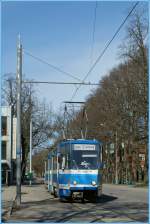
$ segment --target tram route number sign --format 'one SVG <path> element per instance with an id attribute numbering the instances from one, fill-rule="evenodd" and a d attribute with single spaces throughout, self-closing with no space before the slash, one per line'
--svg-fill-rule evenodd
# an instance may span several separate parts
<path id="1" fill-rule="evenodd" d="M 74 146 L 74 150 L 78 150 L 87 151 L 91 151 L 95 150 L 95 145 L 85 144 L 75 144 Z"/>

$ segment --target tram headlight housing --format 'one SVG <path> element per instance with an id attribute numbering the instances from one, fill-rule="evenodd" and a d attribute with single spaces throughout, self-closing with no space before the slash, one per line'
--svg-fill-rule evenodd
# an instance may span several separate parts
<path id="1" fill-rule="evenodd" d="M 76 185 L 78 183 L 75 181 L 73 181 L 73 184 Z"/>
<path id="2" fill-rule="evenodd" d="M 92 181 L 92 185 L 95 186 L 96 184 L 96 182 L 94 181 Z"/>

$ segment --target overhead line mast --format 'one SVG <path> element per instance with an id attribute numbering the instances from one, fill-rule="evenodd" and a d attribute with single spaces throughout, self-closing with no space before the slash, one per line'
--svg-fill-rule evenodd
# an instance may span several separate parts
<path id="1" fill-rule="evenodd" d="M 16 74 L 17 90 L 17 119 L 16 136 L 16 203 L 17 207 L 19 207 L 21 203 L 21 95 L 22 77 L 22 46 L 20 38 L 20 35 L 18 35 L 17 52 L 17 70 Z"/>

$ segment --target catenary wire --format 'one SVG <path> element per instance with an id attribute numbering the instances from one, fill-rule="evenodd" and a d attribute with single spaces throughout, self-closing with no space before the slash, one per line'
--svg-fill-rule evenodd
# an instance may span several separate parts
<path id="1" fill-rule="evenodd" d="M 94 10 L 93 27 L 92 38 L 91 52 L 90 57 L 90 67 L 92 65 L 93 57 L 94 46 L 95 38 L 95 31 L 96 23 L 97 11 L 98 3 L 96 0 Z"/>
<path id="2" fill-rule="evenodd" d="M 106 51 L 110 45 L 121 29 L 125 23 L 136 7 L 139 3 L 140 2 L 136 2 L 126 17 L 120 25 L 116 31 L 111 39 L 112 40 L 109 40 L 107 44 L 105 46 L 103 50 L 99 56 L 98 56 L 96 60 L 91 67 L 87 73 L 82 81 L 83 82 L 84 82 L 93 70 L 97 64 L 103 56 Z M 77 92 L 81 86 L 81 85 L 77 87 L 74 92 L 71 98 L 72 101 L 75 96 L 76 96 Z"/>
<path id="3" fill-rule="evenodd" d="M 53 65 L 50 63 L 44 60 L 39 57 L 36 56 L 32 54 L 28 51 L 24 49 L 23 48 L 23 52 L 27 55 L 30 56 L 35 59 L 41 62 L 42 63 L 43 63 L 49 66 L 57 71 L 59 71 L 59 72 L 64 74 L 68 76 L 73 78 L 74 79 L 79 81 L 82 82 L 81 79 L 80 79 L 73 75 L 69 73 L 64 71 L 58 67 L 54 65 Z"/>

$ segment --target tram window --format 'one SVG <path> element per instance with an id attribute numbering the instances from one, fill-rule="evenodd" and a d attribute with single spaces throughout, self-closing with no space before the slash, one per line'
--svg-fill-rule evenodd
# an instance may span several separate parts
<path id="1" fill-rule="evenodd" d="M 61 152 L 58 156 L 58 163 L 61 164 L 62 162 L 62 156 Z"/>
<path id="2" fill-rule="evenodd" d="M 56 170 L 57 168 L 57 158 L 55 157 L 53 157 L 53 169 Z"/>

